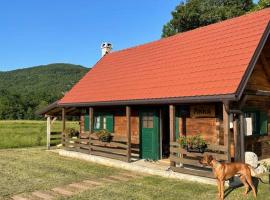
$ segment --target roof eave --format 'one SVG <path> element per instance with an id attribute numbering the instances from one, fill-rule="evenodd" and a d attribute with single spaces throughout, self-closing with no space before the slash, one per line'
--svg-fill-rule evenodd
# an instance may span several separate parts
<path id="1" fill-rule="evenodd" d="M 235 101 L 237 99 L 236 98 L 235 94 L 225 94 L 223 95 L 214 95 L 202 96 L 182 97 L 169 98 L 151 99 L 146 99 L 126 100 L 111 101 L 97 102 L 90 102 L 70 103 L 59 103 L 60 108 L 61 107 L 67 107 L 74 106 L 78 107 L 99 106 L 107 106 L 128 105 L 141 105 L 145 104 L 149 105 L 162 104 L 173 104 L 194 103 L 198 103 L 205 102 L 203 103 L 212 102 Z"/>
<path id="2" fill-rule="evenodd" d="M 252 73 L 255 67 L 261 53 L 265 45 L 270 34 L 270 22 L 268 22 L 268 24 L 259 43 L 259 44 L 256 49 L 254 54 L 253 55 L 251 60 L 243 77 L 236 92 L 236 96 L 238 102 L 241 98 Z"/>

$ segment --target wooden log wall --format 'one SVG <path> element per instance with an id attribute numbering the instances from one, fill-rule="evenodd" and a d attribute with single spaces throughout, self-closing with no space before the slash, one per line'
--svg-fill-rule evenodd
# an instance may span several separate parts
<path id="1" fill-rule="evenodd" d="M 126 139 L 127 127 L 126 114 L 124 106 L 123 108 L 115 109 L 110 109 L 114 117 L 114 137 L 120 140 L 122 140 Z M 137 111 L 131 109 L 131 143 L 135 144 L 139 144 L 139 137 L 140 133 L 139 126 L 139 115 Z M 80 121 L 80 129 L 82 130 L 81 133 L 85 132 L 84 127 L 84 116 L 81 116 Z M 106 111 L 105 108 L 104 111 Z M 98 110 L 101 111 L 103 110 Z"/>
<path id="2" fill-rule="evenodd" d="M 245 151 L 253 151 L 258 155 L 260 159 L 270 158 L 270 143 L 269 145 L 270 137 L 270 97 L 264 96 L 249 95 L 243 107 L 245 109 L 252 109 L 260 111 L 267 112 L 268 116 L 268 134 L 264 136 L 263 135 L 259 136 L 258 135 L 248 136 L 245 137 Z M 244 94 L 248 94 L 253 91 L 270 91 L 270 40 L 269 38 L 263 50 L 247 84 Z"/>

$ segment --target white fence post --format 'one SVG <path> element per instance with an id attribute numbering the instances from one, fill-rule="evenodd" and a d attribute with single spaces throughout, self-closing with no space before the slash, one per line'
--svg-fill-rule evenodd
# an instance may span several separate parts
<path id="1" fill-rule="evenodd" d="M 47 147 L 48 151 L 50 148 L 50 144 L 51 130 L 51 117 L 49 116 L 47 116 Z"/>

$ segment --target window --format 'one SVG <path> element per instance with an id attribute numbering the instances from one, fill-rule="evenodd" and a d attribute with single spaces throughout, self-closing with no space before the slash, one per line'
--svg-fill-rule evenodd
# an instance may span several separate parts
<path id="1" fill-rule="evenodd" d="M 268 133 L 268 116 L 266 112 L 254 111 L 248 111 L 244 113 L 245 121 L 245 129 L 246 135 L 263 135 Z"/>
<path id="2" fill-rule="evenodd" d="M 143 124 L 143 128 L 153 128 L 154 124 L 153 119 L 154 121 L 153 113 L 149 112 L 148 113 L 144 113 L 142 119 Z"/>
<path id="3" fill-rule="evenodd" d="M 95 117 L 94 118 L 94 129 L 101 129 L 101 116 L 97 116 Z"/>
<path id="4" fill-rule="evenodd" d="M 95 113 L 94 116 L 94 130 L 98 130 L 105 129 L 112 133 L 113 133 L 114 129 L 114 122 L 113 115 L 108 113 Z"/>

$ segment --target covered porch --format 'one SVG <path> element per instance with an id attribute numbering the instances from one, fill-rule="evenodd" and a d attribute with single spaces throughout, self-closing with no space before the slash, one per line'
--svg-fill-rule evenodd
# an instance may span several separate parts
<path id="1" fill-rule="evenodd" d="M 176 172 L 207 177 L 213 177 L 211 171 L 207 168 L 203 168 L 198 161 L 204 155 L 212 155 L 219 160 L 226 161 L 230 161 L 231 157 L 236 158 L 230 154 L 238 151 L 231 150 L 231 141 L 233 138 L 230 132 L 229 113 L 226 109 L 226 105 L 217 101 L 216 103 L 209 103 L 201 104 L 195 103 L 191 104 L 151 105 L 139 105 L 117 106 L 111 107 L 107 106 L 91 107 L 55 107 L 45 114 L 49 122 L 53 116 L 58 116 L 62 121 L 62 125 L 61 142 L 64 150 L 79 152 L 85 154 L 110 158 L 126 162 L 133 162 L 141 159 L 148 160 L 166 167 Z M 177 140 L 180 136 L 187 136 L 201 134 L 206 140 L 208 145 L 207 150 L 203 153 L 189 152 L 185 149 L 181 148 Z M 113 115 L 113 119 L 112 140 L 108 142 L 101 141 L 95 134 L 96 128 L 98 122 L 97 113 L 109 113 Z M 80 130 L 77 136 L 67 135 L 66 120 L 73 117 L 80 121 Z M 198 107 L 214 109 L 214 113 L 209 113 L 203 116 L 194 117 L 189 113 L 193 106 Z M 50 137 L 50 131 L 47 136 Z M 152 135 L 149 140 L 149 135 Z M 240 154 L 238 159 L 241 159 Z"/>

